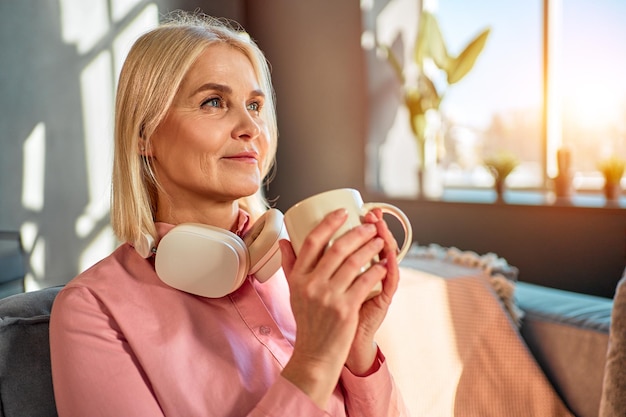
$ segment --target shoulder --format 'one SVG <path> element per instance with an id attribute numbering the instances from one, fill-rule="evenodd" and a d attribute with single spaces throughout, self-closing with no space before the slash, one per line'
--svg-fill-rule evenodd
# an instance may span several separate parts
<path id="1" fill-rule="evenodd" d="M 118 285 L 154 273 L 154 268 L 152 259 L 145 259 L 138 255 L 134 249 L 128 244 L 122 244 L 109 255 L 79 274 L 68 283 L 65 288 L 85 287 L 97 291 L 102 288 L 108 288 L 114 285 Z"/>
<path id="2" fill-rule="evenodd" d="M 138 255 L 134 249 L 128 244 L 123 244 L 109 255 L 78 275 L 65 285 L 54 304 L 72 304 L 78 302 L 79 298 L 83 304 L 89 300 L 91 304 L 101 303 L 112 307 L 116 304 L 126 302 L 130 299 L 136 298 L 150 287 L 160 287 L 165 286 L 158 278 L 154 270 L 153 258 L 145 259 Z"/>

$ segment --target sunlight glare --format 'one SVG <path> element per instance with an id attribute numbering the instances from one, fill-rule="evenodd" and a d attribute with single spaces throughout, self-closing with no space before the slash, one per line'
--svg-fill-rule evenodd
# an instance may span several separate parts
<path id="1" fill-rule="evenodd" d="M 22 224 L 20 228 L 20 234 L 24 250 L 28 254 L 32 254 L 39 233 L 38 224 L 31 221 L 27 221 Z M 40 285 L 35 278 L 34 273 L 29 270 L 33 268 L 28 268 L 24 278 L 25 291 L 31 291 L 39 289 Z M 35 262 L 38 270 L 42 270 L 44 266 L 39 264 L 43 262 L 43 260 L 36 258 Z M 35 257 L 42 257 L 41 253 L 37 253 Z M 31 255 L 30 263 L 33 263 L 33 259 Z"/>
<path id="2" fill-rule="evenodd" d="M 86 154 L 86 161 L 89 197 L 89 201 L 84 210 L 83 216 L 88 216 L 93 220 L 92 224 L 108 215 L 110 198 L 110 181 L 112 170 L 113 140 L 113 93 L 111 67 L 111 54 L 107 51 L 103 51 L 82 71 L 80 80 L 81 84 L 83 115 L 85 122 L 84 134 Z M 83 228 L 77 234 L 82 237 L 86 236 L 90 231 Z M 77 223 L 84 224 L 79 217 Z"/>
<path id="3" fill-rule="evenodd" d="M 22 191 L 22 206 L 27 209 L 34 211 L 41 211 L 44 205 L 45 168 L 46 132 L 44 123 L 41 122 L 37 124 L 23 144 L 23 171 L 22 176 L 23 180 Z"/>
<path id="4" fill-rule="evenodd" d="M 30 270 L 31 274 L 27 278 L 26 285 L 28 290 L 34 290 L 39 288 L 37 283 L 43 280 L 45 276 L 46 254 L 46 241 L 44 237 L 38 236 L 34 244 L 34 246 L 30 255 Z"/>
<path id="5" fill-rule="evenodd" d="M 583 83 L 581 82 L 576 90 L 566 95 L 564 102 L 564 106 L 566 118 L 571 121 L 576 121 L 577 124 L 585 128 L 598 128 L 619 122 L 620 114 L 624 114 L 624 109 L 621 105 L 621 98 L 615 88 L 604 87 L 596 83 Z"/>
<path id="6" fill-rule="evenodd" d="M 361 0 L 360 3 L 360 7 L 362 11 L 371 11 L 373 8 L 374 4 L 374 0 Z"/>
<path id="7" fill-rule="evenodd" d="M 117 22 L 121 20 L 125 17 L 131 12 L 133 8 L 137 6 L 143 0 L 111 0 L 111 8 L 113 20 Z"/>
<path id="8" fill-rule="evenodd" d="M 153 2 L 144 8 L 116 37 L 113 43 L 113 54 L 115 73 L 115 79 L 116 83 L 124 61 L 132 45 L 139 36 L 158 25 L 158 8 Z"/>
<path id="9" fill-rule="evenodd" d="M 81 253 L 79 261 L 79 272 L 82 272 L 99 261 L 109 253 L 115 247 L 116 243 L 115 237 L 112 229 L 110 226 L 106 226 L 91 240 L 86 248 Z"/>
<path id="10" fill-rule="evenodd" d="M 39 232 L 37 223 L 29 221 L 22 223 L 20 229 L 20 233 L 23 249 L 24 247 L 25 252 L 30 253 L 33 249 L 35 242 Z"/>
<path id="11" fill-rule="evenodd" d="M 89 1 L 77 0 L 60 0 L 61 21 L 63 41 L 69 44 L 76 44 L 77 49 L 80 54 L 84 54 L 90 51 L 98 41 L 104 37 L 109 29 L 108 9 L 106 0 L 93 0 Z"/>

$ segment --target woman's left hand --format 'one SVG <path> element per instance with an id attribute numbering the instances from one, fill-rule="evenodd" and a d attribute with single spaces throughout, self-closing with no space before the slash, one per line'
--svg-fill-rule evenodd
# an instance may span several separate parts
<path id="1" fill-rule="evenodd" d="M 398 250 L 397 242 L 383 219 L 383 212 L 379 209 L 375 209 L 365 215 L 364 223 L 372 223 L 376 225 L 378 234 L 385 242 L 383 249 L 379 255 L 380 261 L 386 263 L 387 274 L 382 283 L 382 292 L 363 303 L 359 315 L 359 322 L 356 334 L 345 364 L 354 375 L 365 376 L 374 372 L 379 365 L 376 361 L 377 347 L 374 338 L 386 315 L 394 295 L 398 287 L 399 277 L 399 272 L 397 256 Z"/>

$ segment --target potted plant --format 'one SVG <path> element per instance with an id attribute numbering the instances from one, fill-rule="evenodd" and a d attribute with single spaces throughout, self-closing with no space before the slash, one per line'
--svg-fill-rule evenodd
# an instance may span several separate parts
<path id="1" fill-rule="evenodd" d="M 618 199 L 621 192 L 621 180 L 624 174 L 626 164 L 626 160 L 614 155 L 599 162 L 598 167 L 604 178 L 604 189 L 603 187 L 604 194 L 607 200 L 614 200 Z"/>
<path id="2" fill-rule="evenodd" d="M 490 32 L 489 28 L 482 30 L 456 57 L 449 53 L 436 18 L 432 13 L 422 9 L 420 16 L 417 36 L 413 48 L 413 63 L 417 71 L 414 77 L 406 78 L 405 69 L 390 47 L 379 43 L 378 48 L 383 52 L 394 71 L 402 88 L 403 101 L 409 113 L 410 126 L 417 144 L 419 154 L 418 179 L 420 197 L 423 197 L 423 191 L 424 179 L 427 120 L 426 116 L 428 112 L 438 111 L 446 90 L 449 85 L 457 83 L 469 73 L 483 49 Z M 432 62 L 438 71 L 429 70 L 425 69 Z M 442 73 L 446 80 L 440 80 Z"/>
<path id="3" fill-rule="evenodd" d="M 557 148 L 557 159 L 558 175 L 553 180 L 554 190 L 557 198 L 566 200 L 572 197 L 575 191 L 573 184 L 574 173 L 572 165 L 572 150 L 566 147 Z"/>
<path id="4" fill-rule="evenodd" d="M 494 178 L 494 186 L 498 202 L 504 201 L 503 198 L 506 180 L 510 173 L 519 165 L 519 161 L 516 156 L 509 152 L 505 151 L 502 151 L 484 158 L 483 162 Z"/>

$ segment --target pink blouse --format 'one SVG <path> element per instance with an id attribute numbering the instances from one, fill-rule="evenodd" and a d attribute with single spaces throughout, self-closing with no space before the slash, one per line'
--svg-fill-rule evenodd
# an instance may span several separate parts
<path id="1" fill-rule="evenodd" d="M 383 357 L 379 351 L 380 369 L 366 377 L 356 377 L 345 368 L 326 411 L 320 409 L 301 391 L 279 374 L 292 354 L 295 332 L 295 322 L 290 308 L 287 282 L 281 270 L 263 285 L 249 276 L 240 289 L 225 297 L 214 299 L 196 296 L 168 287 L 156 276 L 153 258 L 143 260 L 129 244 L 124 244 L 103 260 L 68 283 L 56 298 L 51 315 L 50 334 L 53 385 L 59 417 L 158 417 L 320 416 L 349 416 L 378 417 L 407 415 L 400 395 L 393 381 Z M 157 225 L 161 237 L 174 226 L 163 223 Z"/>

